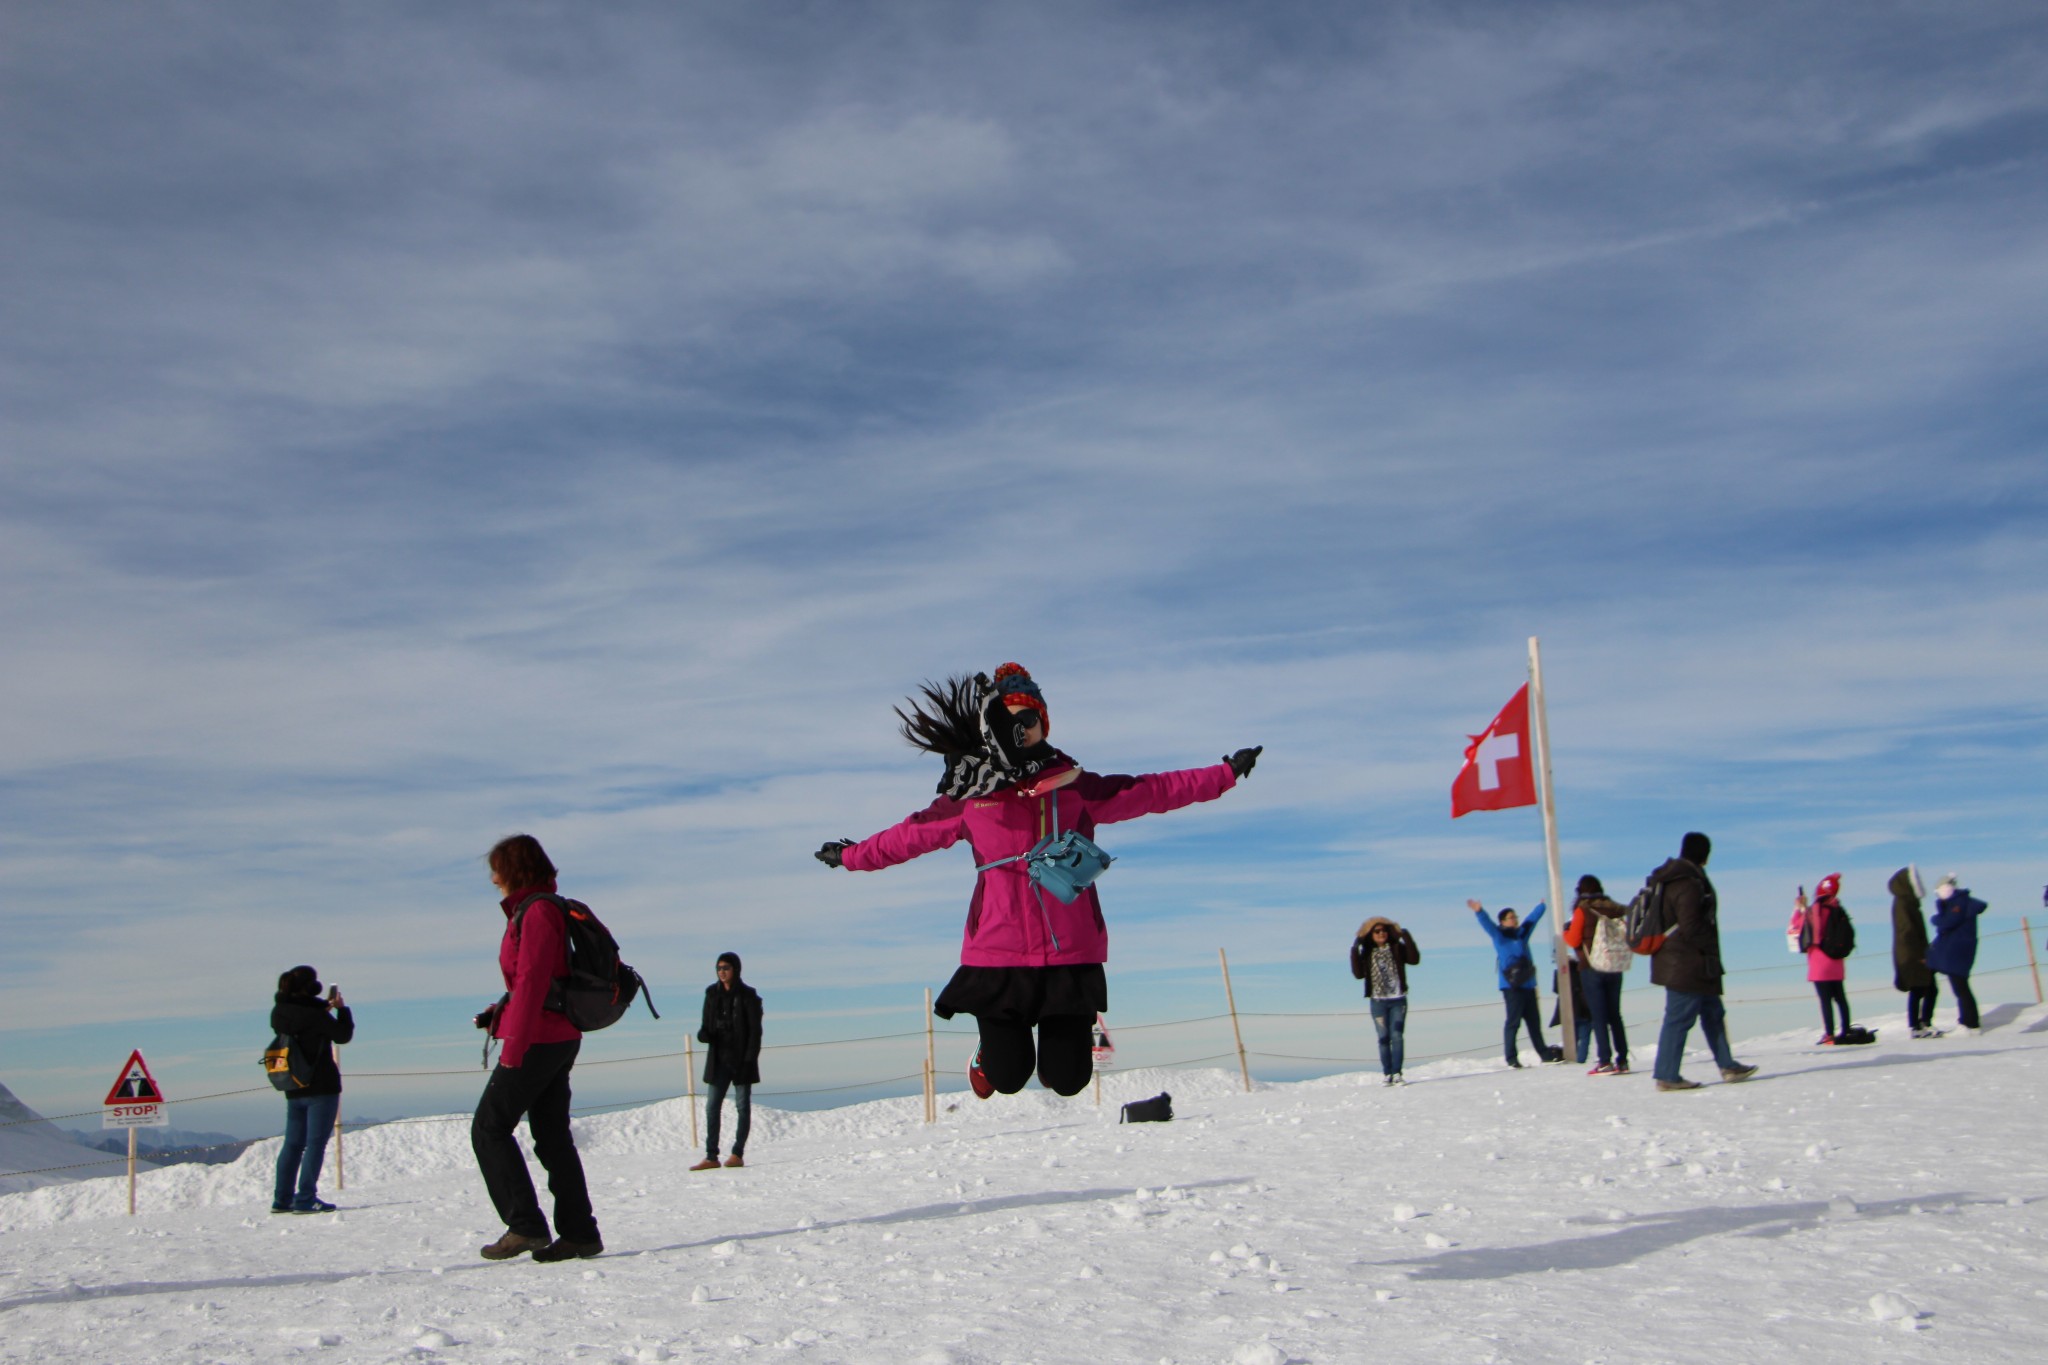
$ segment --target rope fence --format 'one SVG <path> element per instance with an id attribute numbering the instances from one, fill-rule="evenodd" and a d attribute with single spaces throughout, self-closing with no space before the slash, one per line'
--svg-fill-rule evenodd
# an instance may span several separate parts
<path id="1" fill-rule="evenodd" d="M 1361 1056 L 1272 1050 L 1240 1044 L 1234 1049 L 1208 1055 L 1136 1063 L 1136 1069 L 1172 1070 L 1240 1059 L 1248 1088 L 1252 1082 L 1247 1057 L 1278 1063 L 1371 1067 L 1379 1062 L 1376 1050 Z M 1357 1020 L 1362 1013 L 1355 1007 L 1316 1011 L 1234 1011 L 1115 1025 L 1117 1036 L 1246 1020 L 1294 1021 Z M 754 1091 L 755 1098 L 768 1099 L 844 1094 L 924 1081 L 929 1115 L 938 1083 L 927 1064 L 916 1071 L 831 1085 Z M 918 1030 L 763 1045 L 762 1051 L 792 1052 L 866 1044 L 887 1044 L 921 1039 L 920 1061 L 933 1037 L 974 1038 L 977 1032 L 963 1029 Z M 479 1068 L 349 1072 L 350 1083 L 478 1076 Z M 585 1116 L 698 1098 L 693 1090 L 578 1107 L 572 1112 Z M 694 1052 L 685 1050 L 577 1062 L 578 1069 L 694 1060 Z M 430 1123 L 468 1122 L 467 1112 L 351 1123 L 337 1119 L 336 1131 Z M 127 1156 L 111 1155 L 102 1159 L 0 1173 L 3 1177 L 56 1174 L 127 1164 Z M 150 1151 L 142 1158 L 153 1162 L 248 1146 L 260 1138 Z M 1443 1015 L 1499 1011 L 1499 1002 L 1483 1000 L 1409 1008 L 1408 1015 Z M 166 1105 L 189 1105 L 275 1092 L 267 1084 L 163 1101 Z M 1422 1062 L 1477 1055 L 1500 1050 L 1498 1039 L 1470 1047 L 1406 1055 L 1404 1062 Z M 1729 996 L 1729 1007 L 1811 1003 L 1812 995 Z M 1803 972 L 1806 959 L 1801 955 L 1787 962 L 1735 969 L 1729 976 Z M 2029 942 L 2029 960 L 1971 971 L 1971 982 L 2035 969 Z M 0 1129 L 92 1117 L 103 1112 L 96 1108 L 53 1116 L 0 1122 Z M 2029 934 L 2028 926 L 1980 934 L 1979 944 Z M 1849 996 L 1896 995 L 1884 983 L 1850 987 Z M 1660 1016 L 1646 1012 L 1623 1024 L 1638 1031 L 1655 1027 Z"/>

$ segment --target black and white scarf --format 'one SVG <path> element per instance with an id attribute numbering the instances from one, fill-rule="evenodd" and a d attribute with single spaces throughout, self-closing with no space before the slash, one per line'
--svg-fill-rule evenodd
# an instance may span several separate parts
<path id="1" fill-rule="evenodd" d="M 1015 742 L 1016 728 L 1016 720 L 1002 704 L 988 676 L 978 673 L 974 680 L 973 702 L 983 745 L 978 753 L 944 755 L 946 766 L 937 787 L 938 793 L 957 801 L 986 795 L 1005 785 L 1023 782 L 1068 759 L 1046 741 L 1024 749 Z"/>

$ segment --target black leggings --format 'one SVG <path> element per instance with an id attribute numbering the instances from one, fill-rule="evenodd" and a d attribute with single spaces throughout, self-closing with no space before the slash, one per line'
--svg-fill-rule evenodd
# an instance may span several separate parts
<path id="1" fill-rule="evenodd" d="M 1813 981 L 1812 984 L 1820 1001 L 1826 1035 L 1832 1037 L 1851 1026 L 1850 1010 L 1844 981 Z M 1834 1014 L 1838 1007 L 1841 1015 L 1841 1023 L 1839 1031 L 1834 1023 Z"/>
<path id="2" fill-rule="evenodd" d="M 1082 1015 L 1048 1015 L 1040 1018 L 1035 1049 L 1031 1025 L 978 1018 L 981 1067 L 999 1093 L 1013 1094 L 1024 1088 L 1035 1068 L 1042 1084 L 1062 1096 L 1072 1096 L 1086 1087 L 1092 1077 L 1093 1017 Z"/>

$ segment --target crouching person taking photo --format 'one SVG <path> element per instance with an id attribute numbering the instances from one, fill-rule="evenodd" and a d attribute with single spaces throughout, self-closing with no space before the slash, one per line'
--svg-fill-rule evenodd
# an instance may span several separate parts
<path id="1" fill-rule="evenodd" d="M 546 1007 L 550 990 L 569 960 L 565 912 L 555 898 L 557 871 L 537 840 L 521 833 L 500 841 L 488 856 L 491 879 L 500 892 L 506 921 L 498 961 L 508 993 L 475 1021 L 502 1043 L 502 1052 L 475 1111 L 471 1143 L 490 1198 L 507 1232 L 480 1252 L 488 1260 L 507 1260 L 529 1251 L 537 1262 L 596 1256 L 604 1249 L 570 1126 L 570 1075 L 583 1035 L 564 1013 Z M 557 1236 L 553 1241 L 515 1134 L 520 1119 L 525 1117 L 536 1157 L 547 1172 Z"/>
<path id="2" fill-rule="evenodd" d="M 1376 1031 L 1385 1086 L 1405 1084 L 1403 1073 L 1405 1020 L 1407 1011 L 1406 965 L 1419 965 L 1419 950 L 1409 932 L 1385 917 L 1373 917 L 1360 926 L 1351 949 L 1351 968 L 1354 978 L 1362 981 Z"/>

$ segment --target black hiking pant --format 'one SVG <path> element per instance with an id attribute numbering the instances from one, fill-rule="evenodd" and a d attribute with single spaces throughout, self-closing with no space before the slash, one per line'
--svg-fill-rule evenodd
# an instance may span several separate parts
<path id="1" fill-rule="evenodd" d="M 1931 984 L 1927 988 L 1908 990 L 1907 1003 L 1909 1028 L 1913 1030 L 1925 1030 L 1933 1028 L 1933 1015 L 1938 996 L 1938 987 Z"/>
<path id="2" fill-rule="evenodd" d="M 1851 1026 L 1850 1010 L 1844 981 L 1814 981 L 1812 983 L 1820 1002 L 1826 1036 L 1834 1037 Z M 1841 1022 L 1838 1029 L 1834 1021 L 1837 1008 L 1840 1012 Z"/>
<path id="3" fill-rule="evenodd" d="M 520 1118 L 526 1118 L 536 1157 L 547 1172 L 558 1236 L 575 1242 L 600 1241 L 583 1170 L 570 1129 L 571 1090 L 568 1077 L 581 1045 L 579 1041 L 529 1045 L 520 1067 L 495 1067 L 473 1117 L 472 1146 L 491 1201 L 508 1230 L 529 1237 L 548 1238 L 548 1227 L 515 1134 Z"/>
<path id="4" fill-rule="evenodd" d="M 1948 977 L 1953 992 L 1957 998 L 1959 1027 L 1976 1028 L 1980 1026 L 1980 1018 L 1976 1001 L 1970 988 L 1968 974 L 1943 973 Z"/>
<path id="5" fill-rule="evenodd" d="M 1035 1047 L 1031 1025 L 978 1017 L 981 1067 L 995 1088 L 1003 1094 L 1015 1094 L 1029 1081 L 1035 1067 L 1042 1085 L 1063 1096 L 1078 1094 L 1092 1079 L 1093 1016 L 1081 1015 L 1045 1015 L 1038 1021 Z"/>

